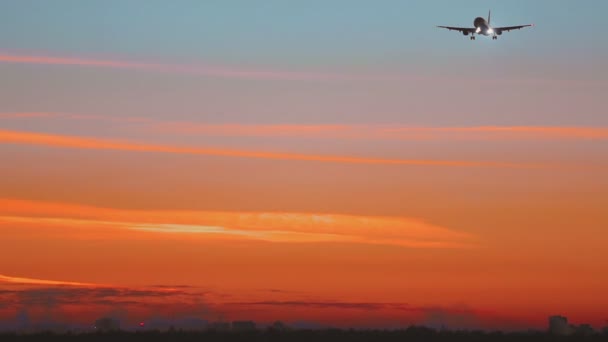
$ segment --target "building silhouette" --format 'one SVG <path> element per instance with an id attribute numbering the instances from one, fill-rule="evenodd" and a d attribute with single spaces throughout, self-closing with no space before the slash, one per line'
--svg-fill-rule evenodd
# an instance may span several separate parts
<path id="1" fill-rule="evenodd" d="M 238 332 L 243 332 L 252 331 L 256 330 L 256 326 L 255 322 L 251 321 L 233 321 L 232 324 L 232 330 Z"/>
<path id="2" fill-rule="evenodd" d="M 579 335 L 584 335 L 586 336 L 595 334 L 595 330 L 593 328 L 590 324 L 581 324 L 577 326 L 569 323 L 567 317 L 557 315 L 555 316 L 549 316 L 549 333 L 554 335 L 558 335 L 565 336 L 574 334 Z"/>
<path id="3" fill-rule="evenodd" d="M 214 322 L 208 325 L 208 329 L 214 331 L 219 331 L 221 332 L 230 330 L 231 326 L 229 322 L 224 322 L 220 321 L 218 322 Z"/>
<path id="4" fill-rule="evenodd" d="M 104 317 L 99 319 L 95 321 L 94 328 L 96 331 L 103 332 L 108 332 L 119 331 L 120 329 L 120 322 L 119 320 L 107 317 Z"/>
<path id="5" fill-rule="evenodd" d="M 589 335 L 593 335 L 595 332 L 593 328 L 590 324 L 582 324 L 577 327 L 576 328 L 575 332 L 579 335 L 583 335 L 587 336 Z"/>
<path id="6" fill-rule="evenodd" d="M 175 322 L 175 326 L 178 330 L 187 331 L 203 331 L 207 329 L 209 324 L 207 320 L 194 317 L 190 317 L 188 318 L 184 318 L 180 319 Z"/>
<path id="7" fill-rule="evenodd" d="M 275 321 L 272 325 L 268 327 L 268 329 L 274 331 L 278 331 L 282 332 L 283 331 L 287 331 L 291 329 L 286 325 L 286 324 L 281 321 Z"/>
<path id="8" fill-rule="evenodd" d="M 569 335 L 573 333 L 573 329 L 568 323 L 568 318 L 563 316 L 557 315 L 549 317 L 549 333 L 556 335 Z"/>

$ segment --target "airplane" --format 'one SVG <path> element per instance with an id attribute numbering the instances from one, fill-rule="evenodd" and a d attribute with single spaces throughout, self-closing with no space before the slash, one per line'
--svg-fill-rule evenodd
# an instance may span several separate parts
<path id="1" fill-rule="evenodd" d="M 444 29 L 459 31 L 466 36 L 471 35 L 470 40 L 476 40 L 475 34 L 487 36 L 492 36 L 492 40 L 497 40 L 499 35 L 502 35 L 503 32 L 508 32 L 512 30 L 519 30 L 523 28 L 534 26 L 533 24 L 523 25 L 518 26 L 498 27 L 493 27 L 490 25 L 491 21 L 491 12 L 490 10 L 487 21 L 484 17 L 477 17 L 474 21 L 474 28 L 467 28 L 444 26 L 436 26 Z"/>

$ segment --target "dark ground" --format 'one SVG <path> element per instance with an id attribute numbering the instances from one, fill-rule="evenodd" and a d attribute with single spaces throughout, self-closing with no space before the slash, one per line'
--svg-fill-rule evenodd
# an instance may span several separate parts
<path id="1" fill-rule="evenodd" d="M 226 341 L 230 342 L 251 341 L 280 342 L 284 341 L 295 342 L 303 341 L 323 342 L 350 341 L 355 342 L 372 341 L 376 342 L 439 341 L 466 341 L 470 342 L 483 341 L 586 341 L 599 341 L 608 342 L 608 335 L 600 334 L 586 336 L 576 335 L 567 337 L 555 336 L 543 333 L 514 333 L 454 332 L 438 332 L 424 328 L 410 328 L 405 330 L 393 331 L 369 331 L 335 330 L 311 331 L 302 330 L 286 331 L 274 331 L 270 330 L 245 332 L 216 332 L 212 331 L 202 332 L 121 332 L 76 334 L 72 333 L 60 334 L 47 333 L 31 334 L 0 334 L 0 342 L 22 341 L 20 342 L 34 341 L 107 342 L 114 341 L 139 341 L 143 342 L 166 341 L 182 341 L 186 342 L 195 341 Z"/>

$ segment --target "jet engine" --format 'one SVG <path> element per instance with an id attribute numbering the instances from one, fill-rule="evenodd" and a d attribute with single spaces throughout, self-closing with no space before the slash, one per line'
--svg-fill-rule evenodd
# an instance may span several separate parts
<path id="1" fill-rule="evenodd" d="M 468 36 L 469 34 L 469 32 L 468 31 L 464 31 L 462 32 L 464 36 Z"/>
<path id="2" fill-rule="evenodd" d="M 502 35 L 503 32 L 500 30 L 495 30 L 496 35 Z"/>

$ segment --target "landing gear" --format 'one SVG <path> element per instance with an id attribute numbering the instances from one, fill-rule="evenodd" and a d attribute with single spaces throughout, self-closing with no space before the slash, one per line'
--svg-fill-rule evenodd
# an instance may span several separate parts
<path id="1" fill-rule="evenodd" d="M 470 39 L 471 40 L 476 40 L 476 37 L 475 36 L 471 36 Z"/>
<path id="2" fill-rule="evenodd" d="M 492 38 L 493 40 L 497 40 L 499 38 L 497 36 L 493 36 Z"/>

